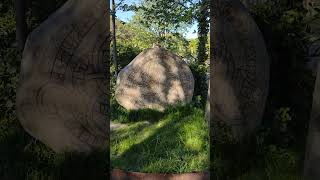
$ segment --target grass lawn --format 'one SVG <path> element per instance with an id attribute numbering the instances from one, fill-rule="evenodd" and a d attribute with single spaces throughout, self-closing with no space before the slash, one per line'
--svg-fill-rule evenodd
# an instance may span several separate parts
<path id="1" fill-rule="evenodd" d="M 164 113 L 150 110 L 144 110 L 127 112 L 122 109 L 112 113 L 117 113 L 112 122 L 125 124 L 125 126 L 111 132 L 111 163 L 113 168 L 118 168 L 132 171 L 147 172 L 178 173 L 200 171 L 207 171 L 209 167 L 209 135 L 207 123 L 205 119 L 203 110 L 190 105 L 173 108 L 168 108 Z"/>
<path id="2" fill-rule="evenodd" d="M 120 108 L 116 110 L 117 114 L 113 116 L 115 123 L 120 123 L 125 125 L 111 133 L 111 163 L 113 168 L 119 168 L 127 170 L 145 172 L 181 172 L 204 171 L 208 169 L 209 163 L 209 157 L 208 130 L 202 109 L 190 106 L 184 107 L 170 108 L 163 113 L 147 110 L 135 111 L 127 112 Z M 11 180 L 20 179 L 33 180 L 94 179 L 105 179 L 108 168 L 107 156 L 108 152 L 94 152 L 88 156 L 81 154 L 57 154 L 40 142 L 29 136 L 22 128 L 19 124 L 18 120 L 14 118 L 10 119 L 0 118 L 0 180 Z M 281 147 L 266 143 L 262 143 L 260 146 L 253 150 L 248 156 L 242 157 L 246 163 L 242 161 L 237 161 L 232 155 L 240 149 L 235 148 L 231 148 L 223 153 L 230 157 L 228 162 L 221 160 L 221 154 L 217 153 L 212 162 L 215 168 L 213 175 L 217 176 L 217 180 L 223 180 L 227 179 L 236 180 L 302 180 L 301 175 L 303 167 L 303 160 L 304 154 L 289 148 Z"/>

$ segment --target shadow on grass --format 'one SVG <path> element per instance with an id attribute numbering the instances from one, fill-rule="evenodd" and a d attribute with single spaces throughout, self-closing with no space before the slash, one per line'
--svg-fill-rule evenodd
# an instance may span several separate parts
<path id="1" fill-rule="evenodd" d="M 209 148 L 208 131 L 204 128 L 200 128 L 206 125 L 202 111 L 193 109 L 190 105 L 183 107 L 169 108 L 162 114 L 163 120 L 158 124 L 153 125 L 157 127 L 144 127 L 140 132 L 136 131 L 132 134 L 126 134 L 125 137 L 121 137 L 120 142 L 127 137 L 135 136 L 137 138 L 136 132 L 147 134 L 142 136 L 144 138 L 132 145 L 122 153 L 112 158 L 112 167 L 133 171 L 146 172 L 171 173 L 177 173 L 199 171 L 204 171 L 208 169 L 208 154 Z M 148 128 L 151 131 L 142 132 L 143 130 Z M 200 118 L 195 120 L 194 118 Z"/>
<path id="2" fill-rule="evenodd" d="M 129 110 L 127 110 L 121 106 L 116 102 L 112 102 L 114 103 L 111 103 L 111 116 L 112 116 L 111 120 L 117 122 L 122 123 L 126 123 L 143 121 L 147 121 L 151 123 L 157 122 L 162 119 L 166 116 L 170 114 L 175 112 L 179 112 L 187 114 L 196 106 L 192 103 L 190 103 L 185 105 L 179 104 L 175 106 L 168 106 L 164 111 L 160 111 L 152 109 Z"/>
<path id="3" fill-rule="evenodd" d="M 135 110 L 129 111 L 128 116 L 128 121 L 133 122 L 142 121 L 157 122 L 165 116 L 165 113 L 156 110 L 148 109 L 144 109 L 140 110 Z"/>
<path id="4" fill-rule="evenodd" d="M 165 114 L 166 113 L 151 109 L 131 110 L 127 110 L 122 107 L 118 104 L 117 103 L 113 103 L 112 105 L 111 103 L 111 120 L 115 122 L 122 123 L 126 123 L 142 121 L 156 122 L 160 120 L 160 119 L 164 117 Z"/>
<path id="5" fill-rule="evenodd" d="M 196 114 L 192 106 L 169 108 L 163 113 L 161 122 L 163 122 L 161 126 L 154 128 L 157 124 L 146 125 L 140 124 L 132 129 L 124 129 L 115 134 L 118 136 L 117 141 L 131 141 L 130 137 L 139 138 L 137 134 L 145 133 L 137 143 L 129 143 L 124 146 L 125 150 L 118 153 L 116 148 L 116 154 L 112 159 L 112 166 L 118 168 L 126 170 L 143 172 L 174 173 L 181 173 L 207 169 L 209 163 L 198 164 L 207 160 L 202 158 L 204 154 L 209 153 L 204 150 L 205 146 L 201 146 L 197 149 L 195 143 L 188 144 L 188 140 L 192 140 L 192 138 L 187 138 L 187 135 L 181 132 L 182 127 L 189 128 L 189 135 L 195 137 L 202 131 L 197 131 L 188 126 L 188 118 Z M 280 180 L 284 179 L 297 180 L 302 179 L 299 172 L 301 159 L 297 152 L 290 149 L 270 144 L 265 136 L 266 132 L 262 131 L 253 137 L 249 138 L 247 142 L 238 143 L 224 142 L 221 141 L 217 144 L 210 146 L 216 150 L 212 155 L 213 159 L 212 163 L 214 167 L 214 175 L 216 179 L 235 180 Z M 153 127 L 153 129 L 146 133 L 144 131 Z M 203 141 L 208 141 L 208 139 L 203 139 Z M 264 139 L 261 143 L 259 140 Z M 140 111 L 146 113 L 148 111 Z"/>

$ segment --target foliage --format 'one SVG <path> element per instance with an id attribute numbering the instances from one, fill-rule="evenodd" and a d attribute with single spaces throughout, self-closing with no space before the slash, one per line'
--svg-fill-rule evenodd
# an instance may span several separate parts
<path id="1" fill-rule="evenodd" d="M 0 79 L 1 77 L 0 86 L 0 118 L 5 117 L 13 117 L 14 115 L 15 94 L 16 86 L 18 78 L 19 66 L 19 60 L 17 56 L 17 52 L 13 46 L 15 39 L 15 21 L 14 10 L 12 6 L 13 5 L 11 1 L 5 1 L 0 3 L 0 11 L 3 16 L 0 16 Z"/>
<path id="2" fill-rule="evenodd" d="M 14 10 L 12 7 L 12 1 L 5 1 L 0 3 L 0 12 L 4 15 L 0 17 L 0 76 L 1 80 L 0 85 L 0 118 L 5 117 L 14 116 L 15 92 L 17 82 L 18 78 L 19 66 L 19 62 L 16 51 L 14 47 L 12 47 L 13 43 L 15 40 L 15 21 Z"/>
<path id="3" fill-rule="evenodd" d="M 283 147 L 289 146 L 292 143 L 294 142 L 294 135 L 290 126 L 292 125 L 291 120 L 292 122 L 292 116 L 290 110 L 290 108 L 286 107 L 282 107 L 277 110 L 276 111 L 274 116 L 273 131 L 273 135 L 277 141 L 276 143 L 281 144 L 282 148 Z"/>
<path id="4" fill-rule="evenodd" d="M 145 49 L 148 48 L 152 47 L 152 43 L 156 42 L 156 38 L 154 34 L 142 26 L 134 22 L 134 21 L 127 23 L 122 22 L 118 20 L 116 20 L 117 32 L 117 44 L 118 56 L 119 62 L 118 60 L 119 68 L 121 69 L 131 62 L 137 55 Z"/>
<path id="5" fill-rule="evenodd" d="M 209 26 L 209 5 L 210 1 L 206 0 L 202 0 L 199 2 L 197 14 L 198 28 L 198 32 L 199 38 L 198 36 L 199 41 L 198 48 L 198 60 L 200 63 L 204 63 L 207 60 L 208 56 L 206 46 L 208 38 Z"/>
<path id="6" fill-rule="evenodd" d="M 307 12 L 305 18 L 305 19 L 307 22 L 309 30 L 309 34 L 308 39 L 311 43 L 315 43 L 319 44 L 320 42 L 320 20 L 320 5 L 319 1 L 309 1 L 305 0 L 305 2 L 311 2 L 308 4 L 304 4 L 304 6 L 307 10 Z M 319 50 L 318 48 L 318 54 L 317 54 L 319 57 Z"/>
<path id="7" fill-rule="evenodd" d="M 27 6 L 29 7 L 27 15 L 28 15 L 28 19 L 27 22 L 29 26 L 30 30 L 32 30 L 38 26 L 41 23 L 47 19 L 49 15 L 50 15 L 56 10 L 64 4 L 67 0 L 48 0 L 44 1 L 40 0 L 29 0 Z"/>
<path id="8" fill-rule="evenodd" d="M 300 166 L 302 158 L 301 155 L 292 148 L 282 147 L 273 143 L 270 139 L 272 132 L 270 128 L 262 129 L 254 136 L 249 137 L 247 140 L 239 142 L 234 139 L 231 135 L 231 128 L 222 124 L 223 128 L 219 128 L 219 132 L 215 132 L 224 134 L 224 137 L 217 139 L 215 144 L 213 147 L 215 150 L 213 161 L 211 161 L 215 173 L 216 179 L 250 179 L 268 180 L 279 179 L 286 177 L 289 177 L 293 179 L 301 179 Z"/>
<path id="9" fill-rule="evenodd" d="M 127 23 L 119 24 L 117 28 L 117 33 L 119 41 L 123 44 L 129 44 L 136 48 L 143 49 L 150 48 L 156 40 L 156 35 L 152 32 L 137 22 L 135 19 L 138 16 L 134 16 L 133 20 Z"/>
<path id="10" fill-rule="evenodd" d="M 301 151 L 301 156 L 304 156 L 303 149 L 305 142 L 306 132 L 309 120 L 315 79 L 312 75 L 311 71 L 307 68 L 309 40 L 307 38 L 309 33 L 308 22 L 306 19 L 306 12 L 303 7 L 301 1 L 294 3 L 291 8 L 286 5 L 277 4 L 275 9 L 273 4 L 267 4 L 254 7 L 253 14 L 264 36 L 270 56 L 271 62 L 271 70 L 269 96 L 267 101 L 267 105 L 264 120 L 264 126 L 272 128 L 273 142 L 282 144 L 290 139 L 291 141 L 284 144 L 291 147 L 295 147 Z M 281 107 L 286 107 L 290 109 L 290 114 L 291 120 L 286 123 L 286 136 L 279 135 L 279 129 L 281 125 L 279 118 L 275 116 Z"/>
<path id="11" fill-rule="evenodd" d="M 180 57 L 188 59 L 190 58 L 190 52 L 188 48 L 189 44 L 189 41 L 184 38 L 181 34 L 177 33 L 175 34 L 170 34 L 166 36 L 166 48 L 171 51 L 179 55 Z"/>
<path id="12" fill-rule="evenodd" d="M 265 39 L 270 56 L 271 62 L 271 68 L 270 85 L 263 125 L 259 131 L 246 141 L 239 143 L 235 142 L 230 135 L 230 127 L 219 128 L 225 136 L 217 141 L 214 147 L 215 151 L 213 162 L 216 178 L 229 179 L 302 179 L 301 175 L 302 163 L 305 155 L 304 150 L 307 128 L 310 114 L 314 82 L 314 78 L 310 70 L 306 65 L 308 61 L 308 49 L 310 42 L 308 38 L 310 34 L 306 18 L 306 11 L 303 9 L 301 1 L 296 1 L 290 6 L 285 3 L 273 4 L 272 0 L 253 8 L 252 13 Z"/>
<path id="13" fill-rule="evenodd" d="M 19 77 L 18 76 L 20 69 L 19 70 L 20 64 L 19 59 L 18 59 L 16 50 L 12 48 L 8 49 L 6 53 L 4 53 L 3 59 L 1 64 L 0 62 L 0 75 L 1 79 L 0 86 L 0 118 L 15 118 L 15 94 Z M 9 61 L 6 60 L 11 60 Z"/>
<path id="14" fill-rule="evenodd" d="M 172 0 L 165 0 L 161 1 L 151 0 L 143 0 L 140 5 L 135 5 L 131 7 L 141 18 L 139 18 L 140 23 L 141 23 L 146 27 L 152 30 L 156 34 L 157 34 L 161 41 L 162 40 L 166 39 L 162 37 L 168 33 L 175 33 L 184 26 L 191 23 L 193 19 L 193 9 L 186 5 L 191 2 L 187 0 L 179 1 L 179 2 Z"/>
<path id="15" fill-rule="evenodd" d="M 172 44 L 170 40 L 174 36 L 178 35 L 195 21 L 198 21 L 199 37 L 197 53 L 197 58 L 200 62 L 204 63 L 208 59 L 208 55 L 206 47 L 208 37 L 209 27 L 209 1 L 205 0 L 193 1 L 195 0 L 184 0 L 180 1 L 168 0 L 159 1 L 153 0 L 143 0 L 140 5 L 124 6 L 126 10 L 134 10 L 136 14 L 135 17 L 135 21 L 145 27 L 151 30 L 156 36 L 156 42 L 166 48 L 170 50 Z"/>
<path id="16" fill-rule="evenodd" d="M 15 21 L 14 10 L 12 7 L 12 2 L 7 0 L 5 1 L 0 2 L 0 14 L 1 12 L 0 21 L 0 58 L 2 62 L 7 51 L 7 49 L 5 49 L 9 47 L 13 44 L 11 44 L 15 39 Z"/>
<path id="17" fill-rule="evenodd" d="M 116 19 L 117 31 L 117 37 L 118 41 L 117 43 L 119 64 L 119 68 L 121 69 L 134 59 L 140 52 L 147 48 L 152 48 L 153 44 L 157 43 L 157 35 L 141 24 L 139 20 L 139 15 L 135 15 L 132 20 L 126 23 Z M 166 34 L 166 43 L 165 48 L 172 52 L 177 54 L 184 59 L 188 61 L 195 61 L 196 58 L 198 45 L 197 44 L 199 41 L 196 39 L 189 41 L 179 33 Z M 209 47 L 206 46 L 207 52 Z"/>
<path id="18" fill-rule="evenodd" d="M 198 98 L 200 98 L 200 102 L 201 106 L 199 107 L 205 107 L 207 101 L 208 87 L 208 75 L 207 77 L 209 67 L 205 64 L 201 64 L 198 62 L 193 62 L 189 64 L 189 66 L 191 70 L 195 80 L 194 93 L 193 100 L 195 100 Z"/>
<path id="19" fill-rule="evenodd" d="M 189 42 L 189 48 L 188 48 L 190 52 L 190 54 L 192 58 L 192 59 L 196 59 L 198 50 L 199 40 L 198 38 L 194 38 L 196 39 L 191 39 Z"/>

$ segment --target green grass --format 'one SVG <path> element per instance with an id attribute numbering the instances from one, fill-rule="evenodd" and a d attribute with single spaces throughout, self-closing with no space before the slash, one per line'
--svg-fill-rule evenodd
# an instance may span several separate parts
<path id="1" fill-rule="evenodd" d="M 261 134 L 258 133 L 251 141 L 239 143 L 232 143 L 228 142 L 224 144 L 221 142 L 212 147 L 216 149 L 212 163 L 214 174 L 216 180 L 302 180 L 303 161 L 304 157 L 303 153 L 291 147 L 283 145 L 275 144 L 264 141 L 259 144 L 254 140 L 260 139 Z"/>
<path id="2" fill-rule="evenodd" d="M 189 105 L 187 106 L 167 109 L 164 113 L 149 110 L 145 110 L 128 112 L 126 115 L 122 114 L 120 122 L 127 124 L 127 126 L 119 129 L 111 133 L 111 163 L 113 168 L 118 168 L 132 171 L 147 172 L 178 173 L 198 171 L 207 171 L 209 167 L 209 142 L 207 122 L 204 117 L 204 112 L 200 109 Z M 116 118 L 115 123 L 120 121 Z"/>
<path id="3" fill-rule="evenodd" d="M 147 172 L 187 172 L 207 170 L 209 165 L 208 158 L 208 128 L 201 109 L 190 106 L 170 108 L 163 113 L 147 110 L 127 112 L 122 109 L 116 122 L 126 123 L 128 126 L 112 133 L 111 142 L 111 158 L 113 167 L 129 170 Z M 94 179 L 98 180 L 107 178 L 107 152 L 94 152 L 89 156 L 82 154 L 57 154 L 40 142 L 29 136 L 22 128 L 18 120 L 14 118 L 0 118 L 0 180 L 51 180 Z M 232 146 L 223 150 L 224 157 L 217 151 L 212 162 L 216 171 L 212 174 L 216 176 L 218 180 L 302 180 L 301 176 L 303 163 L 304 153 L 284 146 L 283 147 L 265 142 L 256 146 L 250 146 L 252 152 L 240 158 L 235 155 L 240 149 Z M 144 122 L 150 120 L 149 124 Z"/>

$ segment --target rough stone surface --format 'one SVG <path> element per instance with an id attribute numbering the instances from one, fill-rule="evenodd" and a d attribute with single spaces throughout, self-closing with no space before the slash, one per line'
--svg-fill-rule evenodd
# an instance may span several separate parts
<path id="1" fill-rule="evenodd" d="M 311 114 L 311 118 L 309 124 L 308 136 L 307 138 L 306 153 L 304 169 L 304 175 L 306 180 L 316 180 L 320 178 L 320 168 L 319 170 L 320 164 L 320 67 L 318 63 L 317 68 L 317 75 L 314 93 L 313 94 L 313 101 Z"/>
<path id="2" fill-rule="evenodd" d="M 194 79 L 192 73 L 187 64 L 176 55 L 160 47 L 153 47 L 145 50 L 141 53 L 119 73 L 117 80 L 116 94 L 116 98 L 119 104 L 129 110 L 144 109 L 151 109 L 164 110 L 169 105 L 174 105 L 178 103 L 185 103 L 191 101 L 192 99 L 194 88 Z"/>
<path id="3" fill-rule="evenodd" d="M 229 0 L 219 1 L 216 23 L 217 32 L 216 30 L 217 50 L 216 58 L 213 62 L 213 78 L 211 82 L 212 89 L 211 100 L 213 104 L 212 117 L 214 121 L 219 121 L 231 126 L 235 138 L 241 138 L 245 135 L 254 132 L 261 121 L 265 106 L 266 98 L 268 93 L 269 79 L 269 58 L 263 38 L 255 22 L 240 1 Z"/>
<path id="4" fill-rule="evenodd" d="M 209 123 L 210 119 L 210 82 L 208 82 L 208 89 L 207 98 L 206 109 L 205 114 L 206 118 L 208 121 Z"/>
<path id="5" fill-rule="evenodd" d="M 67 152 L 72 151 L 87 152 L 97 148 L 107 148 L 107 140 L 109 128 L 106 115 L 107 99 L 106 93 L 108 78 L 106 75 L 106 61 L 109 54 L 107 37 L 109 37 L 109 28 L 108 1 L 102 0 L 69 0 L 57 11 L 36 29 L 32 32 L 28 38 L 23 55 L 20 80 L 17 96 L 16 105 L 18 117 L 22 125 L 27 132 L 47 145 L 57 152 Z"/>

